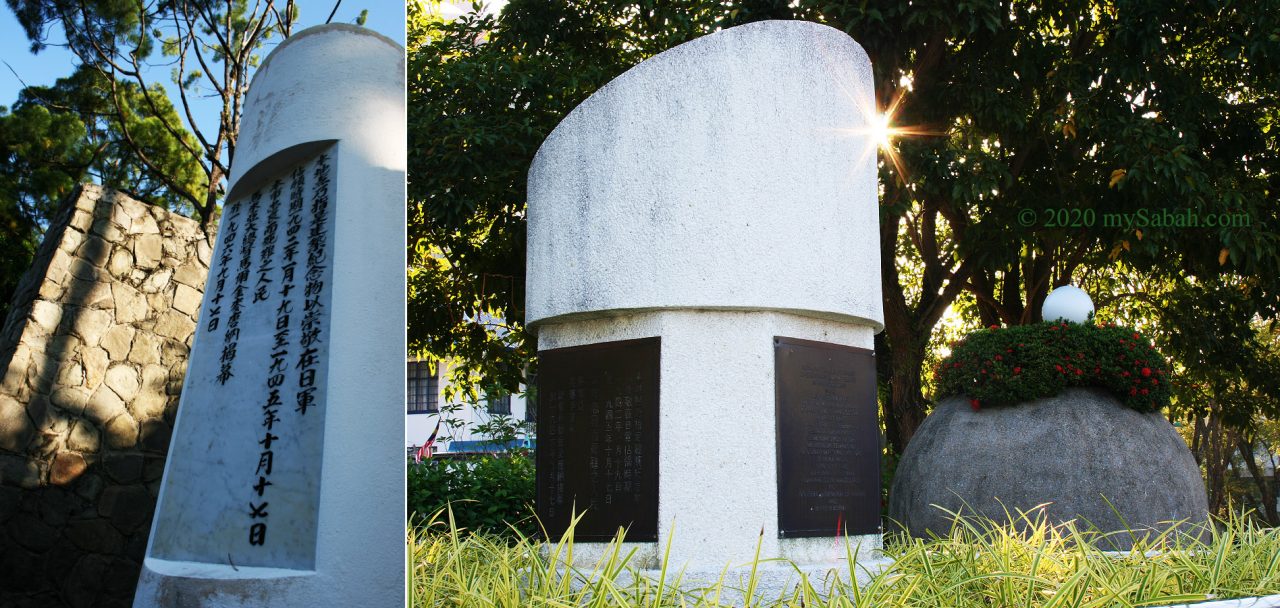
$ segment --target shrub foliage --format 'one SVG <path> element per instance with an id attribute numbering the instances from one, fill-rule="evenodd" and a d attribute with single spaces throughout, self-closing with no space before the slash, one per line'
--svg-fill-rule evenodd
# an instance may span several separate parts
<path id="1" fill-rule="evenodd" d="M 531 510 L 535 499 L 534 462 L 528 450 L 515 450 L 500 454 L 488 454 L 454 458 L 434 457 L 417 464 L 411 462 L 407 468 L 407 488 L 408 520 L 411 525 L 418 525 L 450 506 L 456 527 L 469 531 L 507 534 L 514 527 L 529 536 L 537 529 Z"/>
<path id="2" fill-rule="evenodd" d="M 962 395 L 968 397 L 973 408 L 1010 405 L 1055 396 L 1067 387 L 1096 387 L 1108 390 L 1127 406 L 1139 411 L 1156 411 L 1169 405 L 1171 395 L 1169 369 L 1164 358 L 1140 332 L 1111 324 L 1101 326 L 1058 321 L 1005 328 L 993 327 L 973 333 L 952 346 L 951 354 L 940 363 L 935 371 L 939 398 Z"/>

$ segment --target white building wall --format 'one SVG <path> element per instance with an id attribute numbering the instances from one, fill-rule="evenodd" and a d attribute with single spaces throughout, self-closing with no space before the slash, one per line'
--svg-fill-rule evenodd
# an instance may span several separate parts
<path id="1" fill-rule="evenodd" d="M 406 449 L 419 447 L 427 440 L 443 416 L 444 422 L 440 428 L 440 434 L 434 445 L 433 453 L 467 451 L 467 446 L 460 444 L 455 447 L 455 442 L 482 441 L 488 439 L 474 429 L 501 416 L 488 413 L 486 396 L 482 394 L 478 406 L 470 405 L 458 400 L 445 399 L 448 385 L 449 367 L 447 363 L 437 364 L 438 389 L 436 394 L 439 411 L 435 413 L 408 413 L 406 408 L 405 437 Z M 510 395 L 510 417 L 517 423 L 526 420 L 527 409 L 525 387 L 521 385 L 519 393 Z M 533 435 L 531 428 L 520 436 L 522 440 L 530 440 Z"/>

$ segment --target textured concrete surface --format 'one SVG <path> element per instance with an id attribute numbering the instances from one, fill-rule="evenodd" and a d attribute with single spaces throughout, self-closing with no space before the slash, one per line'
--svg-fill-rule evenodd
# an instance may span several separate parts
<path id="1" fill-rule="evenodd" d="M 0 336 L 0 572 L 0 607 L 113 607 L 129 605 L 144 552 L 198 312 L 189 302 L 200 299 L 213 241 L 191 220 L 95 185 L 84 185 L 71 195 L 52 220 L 32 266 L 14 295 L 12 311 Z"/>
<path id="2" fill-rule="evenodd" d="M 801 564 L 825 564 L 843 559 L 844 546 L 833 538 L 778 539 L 778 519 L 775 432 L 774 335 L 867 348 L 873 347 L 873 333 L 870 327 L 770 311 L 744 312 L 689 310 L 646 312 L 594 320 L 544 324 L 539 333 L 539 350 L 657 336 L 661 337 L 659 428 L 659 510 L 657 543 L 627 544 L 640 550 L 637 565 L 653 568 L 670 540 L 672 568 L 719 572 L 721 568 L 751 558 L 759 541 L 763 558 L 783 557 Z M 864 556 L 880 548 L 879 534 L 850 538 Z M 586 562 L 602 552 L 604 543 L 575 543 L 575 554 Z"/>
<path id="3" fill-rule="evenodd" d="M 1219 600 L 1195 603 L 1172 605 L 1164 608 L 1272 608 L 1280 606 L 1280 594 L 1272 595 L 1247 598 L 1241 598 L 1225 600 Z"/>
<path id="4" fill-rule="evenodd" d="M 843 32 L 818 24 L 796 21 L 765 21 L 731 28 L 681 45 L 646 60 L 598 90 L 562 121 L 538 150 L 528 176 L 527 321 L 535 327 L 542 322 L 600 314 L 612 310 L 684 308 L 778 310 L 882 327 L 879 269 L 876 146 L 867 129 L 875 110 L 871 66 L 863 50 Z"/>
<path id="5" fill-rule="evenodd" d="M 826 563 L 802 565 L 784 562 L 768 562 L 757 564 L 753 575 L 751 562 L 737 562 L 728 567 L 711 570 L 687 569 L 669 569 L 665 572 L 665 585 L 696 595 L 703 589 L 714 598 L 718 592 L 720 601 L 732 606 L 774 602 L 783 597 L 789 597 L 804 579 L 813 588 L 820 592 L 836 579 L 846 586 L 852 577 L 863 588 L 873 578 L 891 567 L 893 560 L 861 553 L 851 569 L 847 559 L 832 560 Z M 664 575 L 663 571 L 655 569 L 621 571 L 613 580 L 618 587 L 625 588 L 631 585 L 637 576 L 648 580 L 653 587 Z M 584 572 L 580 566 L 572 583 L 575 590 L 591 584 L 590 569 Z M 753 588 L 751 600 L 747 600 L 748 587 Z"/>
<path id="6" fill-rule="evenodd" d="M 321 471 L 314 569 L 245 567 L 221 559 L 215 563 L 158 559 L 149 549 L 138 585 L 138 606 L 367 606 L 381 608 L 404 604 L 404 492 L 403 409 L 387 405 L 404 403 L 404 194 L 405 144 L 404 49 L 365 28 L 334 24 L 304 30 L 276 47 L 256 74 L 249 91 L 229 191 L 236 196 L 255 190 L 264 178 L 322 147 L 331 149 L 334 196 L 329 206 L 333 221 L 329 312 L 334 322 L 323 329 L 331 348 L 326 367 L 328 378 L 322 461 L 308 463 Z M 176 421 L 174 441 L 208 442 L 197 425 L 187 427 L 185 408 Z M 192 359 L 219 355 L 196 338 Z M 157 512 L 165 510 L 166 495 L 162 492 Z M 206 492 L 226 492 L 227 488 L 209 487 Z"/>
<path id="7" fill-rule="evenodd" d="M 1050 521 L 1090 522 L 1101 531 L 1167 529 L 1163 522 L 1186 520 L 1203 523 L 1207 516 L 1207 499 L 1199 471 L 1189 449 L 1167 420 L 1155 413 L 1144 414 L 1122 406 L 1111 394 L 1096 389 L 1068 389 L 1059 396 L 1013 407 L 971 410 L 966 398 L 952 398 L 942 401 L 913 437 L 899 465 L 891 491 L 888 516 L 919 537 L 931 531 L 944 535 L 951 527 L 949 516 L 935 506 L 1007 522 L 1006 509 L 1011 515 L 1047 502 Z M 1116 549 L 1126 549 L 1132 544 L 1128 536 L 1112 536 Z"/>

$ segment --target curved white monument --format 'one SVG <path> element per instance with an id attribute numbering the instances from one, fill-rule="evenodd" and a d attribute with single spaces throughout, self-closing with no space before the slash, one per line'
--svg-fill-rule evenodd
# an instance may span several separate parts
<path id="1" fill-rule="evenodd" d="M 839 30 L 803 21 L 766 21 L 724 30 L 663 52 L 619 76 L 571 112 L 543 143 L 529 171 L 527 321 L 539 338 L 539 512 L 554 534 L 570 510 L 588 508 L 578 533 L 586 550 L 623 525 L 649 565 L 654 565 L 670 540 L 673 571 L 683 566 L 717 575 L 723 566 L 748 561 L 762 539 L 762 557 L 788 557 L 801 563 L 835 565 L 844 554 L 843 536 L 870 549 L 879 547 L 879 447 L 874 394 L 873 334 L 882 328 L 874 98 L 871 63 L 858 44 Z"/>
<path id="2" fill-rule="evenodd" d="M 704 309 L 773 310 L 882 328 L 878 246 L 876 144 L 870 133 L 875 106 L 870 62 L 858 44 L 840 31 L 813 23 L 772 21 L 736 27 L 680 45 L 643 62 L 600 89 L 567 116 L 540 147 L 529 173 L 527 321 L 533 325 L 621 310 Z"/>
<path id="3" fill-rule="evenodd" d="M 259 69 L 250 87 L 222 218 L 135 606 L 401 606 L 404 593 L 403 389 L 404 317 L 405 53 L 398 43 L 364 28 L 332 24 L 298 32 L 273 51 Z"/>

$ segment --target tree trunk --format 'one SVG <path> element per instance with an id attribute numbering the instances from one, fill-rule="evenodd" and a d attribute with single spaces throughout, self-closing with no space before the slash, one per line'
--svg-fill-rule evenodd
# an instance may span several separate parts
<path id="1" fill-rule="evenodd" d="M 902 455 L 908 443 L 925 418 L 928 404 L 923 395 L 922 378 L 928 338 L 921 339 L 904 328 L 887 328 L 885 340 L 887 352 L 880 355 L 888 359 L 890 387 L 889 399 L 885 406 L 885 415 L 887 440 L 895 454 Z"/>
<path id="2" fill-rule="evenodd" d="M 1259 492 L 1261 512 L 1258 514 L 1271 526 L 1280 525 L 1280 516 L 1277 512 L 1277 500 L 1274 476 L 1270 481 L 1264 476 L 1265 472 L 1258 465 L 1255 459 L 1256 452 L 1255 447 L 1255 441 L 1242 439 L 1238 443 L 1238 448 Z"/>
<path id="3" fill-rule="evenodd" d="M 1201 451 L 1201 459 L 1205 472 L 1210 513 L 1224 516 L 1228 502 L 1227 479 L 1227 468 L 1231 455 L 1236 449 L 1235 433 L 1223 425 L 1220 413 L 1220 406 L 1211 402 L 1208 416 L 1201 424 L 1197 423 L 1197 433 L 1203 433 L 1198 443 Z"/>

